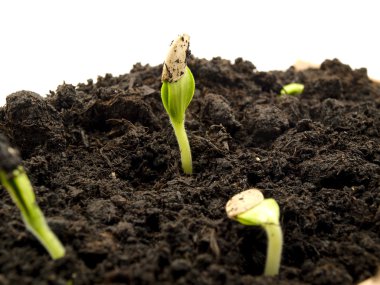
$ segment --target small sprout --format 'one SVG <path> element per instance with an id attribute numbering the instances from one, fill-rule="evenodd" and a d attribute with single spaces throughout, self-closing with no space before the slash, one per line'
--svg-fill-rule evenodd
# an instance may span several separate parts
<path id="1" fill-rule="evenodd" d="M 280 95 L 301 95 L 304 90 L 304 85 L 299 83 L 292 83 L 285 85 L 281 90 Z"/>
<path id="2" fill-rule="evenodd" d="M 270 198 L 265 200 L 262 192 L 254 188 L 242 192 L 232 197 L 226 205 L 227 216 L 231 219 L 237 220 L 239 222 L 244 225 L 260 226 L 265 230 L 268 239 L 267 254 L 264 272 L 264 275 L 269 276 L 273 276 L 279 273 L 282 252 L 283 236 L 279 220 L 280 214 L 279 206 L 275 200 Z"/>
<path id="3" fill-rule="evenodd" d="M 190 70 L 187 66 L 187 59 L 190 53 L 189 48 L 189 35 L 183 34 L 173 41 L 171 45 L 166 59 L 163 65 L 161 94 L 161 98 L 165 109 L 168 114 L 176 136 L 180 150 L 183 171 L 187 174 L 192 174 L 192 163 L 191 150 L 185 128 L 185 112 L 193 97 L 195 89 L 195 82 L 192 74 Z"/>
<path id="4" fill-rule="evenodd" d="M 10 147 L 7 139 L 0 134 L 0 182 L 9 193 L 14 202 L 19 209 L 26 228 L 37 238 L 46 249 L 54 260 L 63 257 L 65 253 L 65 249 L 47 224 L 43 214 L 36 202 L 35 196 L 30 182 L 24 169 L 21 165 L 21 160 L 17 150 Z"/>

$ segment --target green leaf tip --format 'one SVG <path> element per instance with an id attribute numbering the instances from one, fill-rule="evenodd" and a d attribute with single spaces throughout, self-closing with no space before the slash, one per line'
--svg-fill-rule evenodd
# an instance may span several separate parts
<path id="1" fill-rule="evenodd" d="M 169 83 L 168 81 L 164 81 L 161 88 L 161 97 L 164 107 L 170 118 L 172 122 L 180 123 L 185 120 L 185 112 L 189 105 L 193 97 L 195 89 L 195 83 L 194 78 L 190 69 L 186 66 L 184 75 L 176 82 Z"/>
<path id="2" fill-rule="evenodd" d="M 280 224 L 279 223 L 280 211 L 277 203 L 274 199 L 266 199 L 256 206 L 236 216 L 236 220 L 245 225 L 260 226 L 271 224 L 276 225 Z"/>
<path id="3" fill-rule="evenodd" d="M 304 85 L 299 83 L 292 83 L 285 85 L 281 90 L 280 95 L 299 95 L 303 93 L 304 89 Z"/>
<path id="4" fill-rule="evenodd" d="M 226 205 L 226 211 L 229 218 L 236 220 L 245 225 L 260 226 L 267 224 L 279 224 L 280 212 L 279 206 L 275 200 L 271 198 L 265 200 L 262 193 L 259 189 L 253 188 L 239 193 L 234 196 L 230 199 Z"/>

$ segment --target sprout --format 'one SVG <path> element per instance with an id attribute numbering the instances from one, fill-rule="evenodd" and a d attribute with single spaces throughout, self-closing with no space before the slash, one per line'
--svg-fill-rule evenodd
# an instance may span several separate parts
<path id="1" fill-rule="evenodd" d="M 185 128 L 185 112 L 193 97 L 195 89 L 195 82 L 192 74 L 190 70 L 187 66 L 187 58 L 190 54 L 189 49 L 189 36 L 184 34 L 173 41 L 171 45 L 166 59 L 163 66 L 162 78 L 161 97 L 165 109 L 168 114 L 176 136 L 180 150 L 183 171 L 187 174 L 192 174 L 192 160 L 190 147 Z"/>
<path id="2" fill-rule="evenodd" d="M 7 139 L 0 134 L 0 182 L 9 193 L 14 202 L 19 209 L 26 228 L 37 238 L 46 249 L 54 260 L 63 257 L 65 253 L 65 249 L 47 224 L 43 214 L 36 202 L 34 193 L 30 182 L 26 174 L 24 169 L 21 165 L 21 160 L 17 151 L 9 146 Z"/>
<path id="3" fill-rule="evenodd" d="M 268 239 L 267 254 L 264 272 L 264 275 L 270 276 L 277 275 L 279 271 L 281 259 L 283 238 L 282 232 L 279 220 L 280 212 L 277 202 L 273 199 L 265 199 L 262 193 L 257 189 L 253 188 L 242 192 L 232 197 L 228 202 L 226 206 L 226 211 L 229 218 L 236 220 L 242 224 L 245 225 L 261 226 L 265 231 Z"/>
<path id="4" fill-rule="evenodd" d="M 285 85 L 281 90 L 280 95 L 298 95 L 302 94 L 302 93 L 304 89 L 304 85 L 299 83 L 292 83 Z"/>

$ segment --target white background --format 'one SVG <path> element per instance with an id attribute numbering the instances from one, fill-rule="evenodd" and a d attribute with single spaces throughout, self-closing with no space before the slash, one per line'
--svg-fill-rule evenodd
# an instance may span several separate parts
<path id="1" fill-rule="evenodd" d="M 238 0 L 167 1 L 163 0 L 107 1 L 90 0 L 92 1 L 18 0 L 0 1 L 0 105 L 4 104 L 6 95 L 19 90 L 29 90 L 45 95 L 63 82 L 76 84 L 106 73 L 117 75 L 129 72 L 133 64 L 138 62 L 156 65 L 163 61 L 170 43 L 178 34 L 185 32 L 191 36 L 191 49 L 194 56 L 210 59 L 217 56 L 233 60 L 238 56 L 253 62 L 259 70 L 286 69 L 298 59 L 320 64 L 326 58 L 337 58 L 355 68 L 366 67 L 370 77 L 380 79 L 380 13 L 378 1 L 363 0 L 359 1 L 327 0 L 312 1 L 298 0 L 287 1 L 283 0 L 250 1 Z"/>

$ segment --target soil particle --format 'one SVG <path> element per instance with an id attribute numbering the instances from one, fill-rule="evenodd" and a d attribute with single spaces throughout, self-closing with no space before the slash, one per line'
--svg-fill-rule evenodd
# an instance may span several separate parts
<path id="1" fill-rule="evenodd" d="M 227 100 L 223 96 L 216 94 L 209 93 L 205 95 L 204 101 L 204 105 L 201 111 L 201 116 L 203 121 L 209 122 L 209 125 L 223 125 L 227 129 L 229 133 L 234 133 L 241 125 L 236 119 L 232 109 L 229 105 Z"/>
<path id="2" fill-rule="evenodd" d="M 162 65 L 154 66 L 136 64 L 130 73 L 115 77 L 110 74 L 77 86 L 62 84 L 46 98 L 29 91 L 20 91 L 7 96 L 6 107 L 0 107 L 0 131 L 22 155 L 23 163 L 36 192 L 37 200 L 51 226 L 66 247 L 67 255 L 62 259 L 52 262 L 44 249 L 25 228 L 13 203 L 4 190 L 0 196 L 0 284 L 316 284 L 355 284 L 375 274 L 380 260 L 380 137 L 380 85 L 369 80 L 365 69 L 354 70 L 337 60 L 327 60 L 317 69 L 258 72 L 252 63 L 239 58 L 233 63 L 217 57 L 209 61 L 191 56 L 188 62 L 196 81 L 195 95 L 186 113 L 186 122 L 194 163 L 194 175 L 182 175 L 178 146 L 160 98 Z M 243 226 L 226 218 L 225 205 L 232 196 L 248 188 L 260 188 L 265 196 L 275 198 L 280 205 L 284 242 L 283 255 L 279 277 L 262 277 L 267 244 L 265 233 L 261 228 Z M 278 95 L 282 86 L 292 81 L 305 84 L 304 92 L 298 96 Z"/>
<path id="3" fill-rule="evenodd" d="M 248 144 L 256 145 L 262 143 L 266 144 L 271 142 L 275 139 L 286 130 L 289 128 L 289 122 L 286 114 L 275 106 L 263 105 L 255 105 L 254 107 L 250 108 L 245 111 L 245 118 L 242 122 L 245 128 L 247 135 L 251 140 Z"/>
<path id="4" fill-rule="evenodd" d="M 29 156 L 34 151 L 36 147 L 44 147 L 50 151 L 57 151 L 62 150 L 66 147 L 66 142 L 63 136 L 64 133 L 62 121 L 59 113 L 39 95 L 33 92 L 27 91 L 20 91 L 10 95 L 6 98 L 5 119 L 7 130 L 7 134 L 12 138 L 14 143 L 19 146 L 19 148 L 24 156 Z"/>

